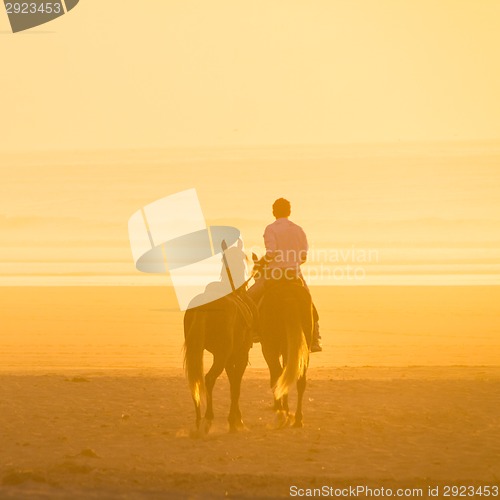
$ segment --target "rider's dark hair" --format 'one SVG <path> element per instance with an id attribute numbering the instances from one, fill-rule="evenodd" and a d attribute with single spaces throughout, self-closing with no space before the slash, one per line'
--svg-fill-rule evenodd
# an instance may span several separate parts
<path id="1" fill-rule="evenodd" d="M 291 205 L 289 201 L 283 198 L 279 198 L 274 202 L 273 207 L 273 215 L 277 218 L 285 217 L 289 217 L 291 213 Z"/>

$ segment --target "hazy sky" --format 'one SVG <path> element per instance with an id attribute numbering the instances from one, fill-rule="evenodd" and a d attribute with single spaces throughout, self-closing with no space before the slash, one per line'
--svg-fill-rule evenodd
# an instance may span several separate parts
<path id="1" fill-rule="evenodd" d="M 0 274 L 52 276 L 128 275 L 132 270 L 125 222 L 139 207 L 178 190 L 197 187 L 208 221 L 240 225 L 249 244 L 261 244 L 263 227 L 270 221 L 270 204 L 279 195 L 291 198 L 296 220 L 304 224 L 314 247 L 362 245 L 392 249 L 382 256 L 380 266 L 426 263 L 426 272 L 468 272 L 473 262 L 475 272 L 498 276 L 500 96 L 500 0 L 245 0 L 148 0 L 82 0 L 73 11 L 51 23 L 25 33 L 11 34 L 5 10 L 0 9 L 1 92 L 0 169 L 3 190 L 0 197 Z M 335 146 L 330 150 L 298 145 L 391 142 L 393 146 Z M 407 141 L 441 141 L 451 141 L 445 149 L 428 144 L 408 149 Z M 493 139 L 477 150 L 466 141 Z M 280 150 L 267 147 L 275 144 L 287 145 Z"/>
<path id="2" fill-rule="evenodd" d="M 307 0 L 251 0 L 171 1 L 83 0 L 71 13 L 38 29 L 14 35 L 10 33 L 5 10 L 0 11 L 1 99 L 0 150 L 66 149 L 275 144 L 317 144 L 375 141 L 500 138 L 500 2 L 496 0 Z"/>

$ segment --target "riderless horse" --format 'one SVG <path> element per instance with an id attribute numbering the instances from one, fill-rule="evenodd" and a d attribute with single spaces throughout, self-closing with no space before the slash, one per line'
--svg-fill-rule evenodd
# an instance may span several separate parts
<path id="1" fill-rule="evenodd" d="M 244 282 L 246 266 L 244 253 L 233 247 L 229 248 L 223 242 L 223 268 L 220 282 L 215 282 L 208 286 L 205 293 L 195 298 L 185 314 L 184 321 L 185 345 L 185 369 L 195 407 L 196 421 L 195 435 L 202 436 L 208 433 L 214 418 L 213 405 L 213 389 L 216 381 L 225 369 L 230 383 L 231 404 L 228 419 L 231 432 L 244 428 L 239 402 L 242 378 L 248 363 L 249 350 L 252 346 L 252 304 L 246 295 L 246 287 L 249 280 Z M 204 376 L 203 357 L 205 349 L 213 354 L 213 364 Z M 206 410 L 203 420 L 201 414 L 201 403 L 206 396 Z M 210 294 L 220 298 L 209 302 Z M 243 283 L 241 287 L 235 288 L 234 283 Z M 227 264 L 231 259 L 231 267 Z M 201 301 L 202 305 L 195 305 Z"/>

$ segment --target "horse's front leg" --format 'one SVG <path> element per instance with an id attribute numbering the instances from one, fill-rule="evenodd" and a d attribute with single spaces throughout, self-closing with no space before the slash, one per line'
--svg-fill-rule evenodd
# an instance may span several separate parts
<path id="1" fill-rule="evenodd" d="M 299 427 L 299 428 L 303 427 L 303 414 L 302 410 L 303 404 L 303 397 L 305 392 L 306 386 L 306 373 L 304 370 L 304 374 L 298 379 L 297 384 L 297 407 L 295 416 L 294 427 Z"/>

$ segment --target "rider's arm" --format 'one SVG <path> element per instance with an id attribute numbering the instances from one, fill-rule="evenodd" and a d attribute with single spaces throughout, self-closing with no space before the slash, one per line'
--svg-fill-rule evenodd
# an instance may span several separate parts
<path id="1" fill-rule="evenodd" d="M 275 257 L 277 249 L 277 244 L 275 236 L 272 230 L 268 226 L 264 233 L 264 240 L 266 251 L 264 258 L 266 262 L 271 262 Z"/>
<path id="2" fill-rule="evenodd" d="M 302 228 L 300 228 L 300 244 L 301 248 L 299 258 L 300 262 L 300 266 L 301 265 L 306 262 L 307 258 L 308 248 L 308 243 L 306 235 Z"/>

